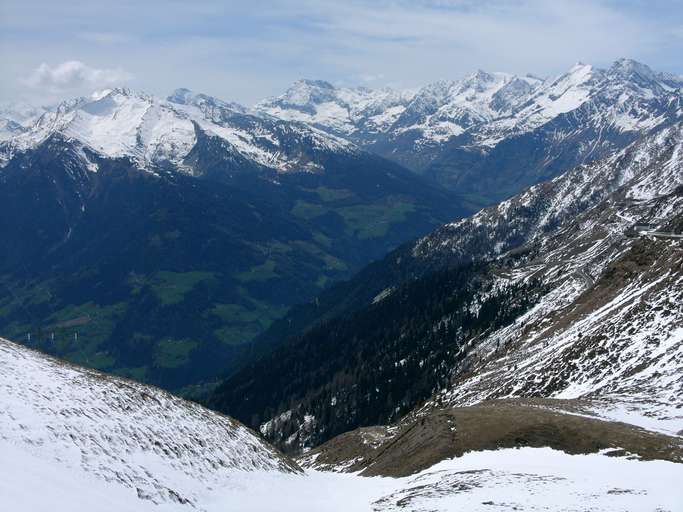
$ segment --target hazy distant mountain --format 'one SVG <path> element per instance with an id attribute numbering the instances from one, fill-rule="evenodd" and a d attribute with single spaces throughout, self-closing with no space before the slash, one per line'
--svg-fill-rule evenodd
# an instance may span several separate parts
<path id="1" fill-rule="evenodd" d="M 37 107 L 21 102 L 5 102 L 0 104 L 0 141 L 16 136 L 27 130 L 31 123 L 47 110 L 42 107 Z"/>

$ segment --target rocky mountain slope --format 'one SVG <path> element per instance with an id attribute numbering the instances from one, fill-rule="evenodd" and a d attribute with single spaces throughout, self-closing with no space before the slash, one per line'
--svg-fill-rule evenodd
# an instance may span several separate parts
<path id="1" fill-rule="evenodd" d="M 601 403 L 599 414 L 675 434 L 683 430 L 680 398 L 683 388 L 683 369 L 681 355 L 683 340 L 681 217 L 683 202 L 683 164 L 680 126 L 675 126 L 637 144 L 631 150 L 624 184 L 607 198 L 549 236 L 538 238 L 530 247 L 532 256 L 528 263 L 498 276 L 500 286 L 537 278 L 550 287 L 548 291 L 533 308 L 510 325 L 480 340 L 461 368 L 452 374 L 460 374 L 436 402 L 473 403 L 489 397 L 518 396 L 549 396 L 561 398 L 593 398 Z M 586 187 L 577 187 L 574 195 L 586 193 Z"/>
<path id="2" fill-rule="evenodd" d="M 412 245 L 405 246 L 359 274 L 358 278 L 330 289 L 313 304 L 293 310 L 286 320 L 273 326 L 273 337 L 292 336 L 282 347 L 229 379 L 216 393 L 213 404 L 246 420 L 287 450 L 299 450 L 356 427 L 395 421 L 426 400 L 425 411 L 443 404 L 468 405 L 490 398 L 525 396 L 599 399 L 599 414 L 674 434 L 681 430 L 682 362 L 681 206 L 683 199 L 683 133 L 680 123 L 642 139 L 603 161 L 580 167 L 466 219 L 441 228 Z M 273 376 L 267 384 L 252 377 L 265 372 Z"/>
<path id="3" fill-rule="evenodd" d="M 181 89 L 165 100 L 121 88 L 86 98 L 74 99 L 46 112 L 19 135 L 0 143 L 0 200 L 5 211 L 0 226 L 7 247 L 0 258 L 0 333 L 79 363 L 175 389 L 201 381 L 209 381 L 230 368 L 249 348 L 250 341 L 294 304 L 310 299 L 330 281 L 338 280 L 410 238 L 424 234 L 439 223 L 465 212 L 454 195 L 438 190 L 402 167 L 360 150 L 351 143 L 303 124 L 250 115 L 243 107 Z"/>
<path id="4" fill-rule="evenodd" d="M 623 148 L 644 133 L 680 119 L 683 114 L 681 95 L 683 78 L 653 71 L 645 65 L 628 59 L 620 59 L 606 70 L 579 63 L 557 78 L 544 80 L 533 77 L 479 71 L 459 81 L 443 81 L 430 84 L 415 92 L 375 91 L 364 89 L 337 89 L 325 82 L 299 81 L 283 95 L 260 103 L 257 107 L 260 111 L 286 119 L 297 119 L 343 137 L 402 164 L 470 197 L 476 203 L 497 202 L 535 183 L 549 179 L 579 164 L 597 160 Z"/>

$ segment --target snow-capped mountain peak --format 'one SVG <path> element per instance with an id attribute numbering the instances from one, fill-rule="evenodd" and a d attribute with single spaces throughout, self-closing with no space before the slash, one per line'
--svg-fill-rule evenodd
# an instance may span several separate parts
<path id="1" fill-rule="evenodd" d="M 493 75 L 481 69 L 479 69 L 473 73 L 469 78 L 472 80 L 481 81 L 485 81 L 489 82 L 494 80 L 495 79 Z"/>
<path id="2" fill-rule="evenodd" d="M 516 105 L 538 86 L 541 81 L 528 77 L 519 77 L 505 73 L 490 73 L 480 70 L 459 81 L 439 81 L 429 84 L 419 90 L 392 128 L 397 135 L 408 132 L 417 134 L 416 145 L 423 147 L 442 143 L 475 127 L 486 124 L 502 116 L 509 115 Z"/>
<path id="3" fill-rule="evenodd" d="M 399 91 L 387 87 L 375 90 L 364 87 L 346 88 L 334 86 L 328 82 L 321 80 L 302 79 L 297 81 L 280 96 L 269 98 L 257 104 L 255 111 L 287 120 L 302 121 L 339 135 L 349 136 L 355 133 L 372 134 L 386 130 L 402 112 L 413 95 L 412 91 Z"/>
<path id="4" fill-rule="evenodd" d="M 609 71 L 612 74 L 621 76 L 627 79 L 632 79 L 636 76 L 646 80 L 657 80 L 658 78 L 655 72 L 651 68 L 644 64 L 628 58 L 620 58 L 614 62 Z"/>
<path id="5" fill-rule="evenodd" d="M 305 107 L 313 103 L 319 103 L 327 101 L 331 101 L 334 97 L 335 87 L 328 82 L 322 80 L 300 79 L 295 82 L 279 99 L 281 103 L 293 106 L 301 107 Z"/>
<path id="6" fill-rule="evenodd" d="M 174 103 L 183 104 L 191 104 L 196 96 L 196 93 L 186 88 L 176 88 L 167 98 L 167 100 Z"/>

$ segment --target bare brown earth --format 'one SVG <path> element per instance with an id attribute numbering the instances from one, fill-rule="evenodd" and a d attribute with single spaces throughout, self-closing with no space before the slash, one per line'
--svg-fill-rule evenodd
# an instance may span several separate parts
<path id="1" fill-rule="evenodd" d="M 631 456 L 646 460 L 658 459 L 683 463 L 683 438 L 647 431 L 631 425 L 578 415 L 585 405 L 579 400 L 531 399 L 490 400 L 474 406 L 439 409 L 404 420 L 396 427 L 375 427 L 361 428 L 341 435 L 307 453 L 299 461 L 304 467 L 359 472 L 364 476 L 381 476 L 402 477 L 416 473 L 448 458 L 462 456 L 465 452 L 529 446 L 534 447 L 549 447 L 571 454 L 584 454 L 602 451 L 611 456 Z"/>

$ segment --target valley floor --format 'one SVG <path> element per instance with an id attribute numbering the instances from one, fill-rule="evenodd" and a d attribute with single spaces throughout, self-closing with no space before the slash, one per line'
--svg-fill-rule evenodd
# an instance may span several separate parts
<path id="1" fill-rule="evenodd" d="M 683 504 L 683 465 L 664 461 L 639 461 L 596 454 L 586 455 L 570 455 L 547 448 L 522 448 L 468 453 L 462 457 L 447 460 L 417 474 L 402 478 L 364 477 L 353 474 L 312 471 L 302 475 L 266 471 L 244 472 L 235 470 L 225 484 L 209 488 L 197 483 L 201 489 L 196 504 L 167 503 L 157 504 L 137 497 L 134 490 L 113 481 L 105 481 L 83 471 L 66 471 L 60 462 L 41 458 L 3 440 L 0 447 L 4 463 L 0 469 L 0 496 L 13 512 L 51 510 L 56 512 L 78 510 L 103 511 L 182 511 L 187 510 L 260 512 L 381 511 L 521 510 L 606 511 L 677 511 Z"/>

